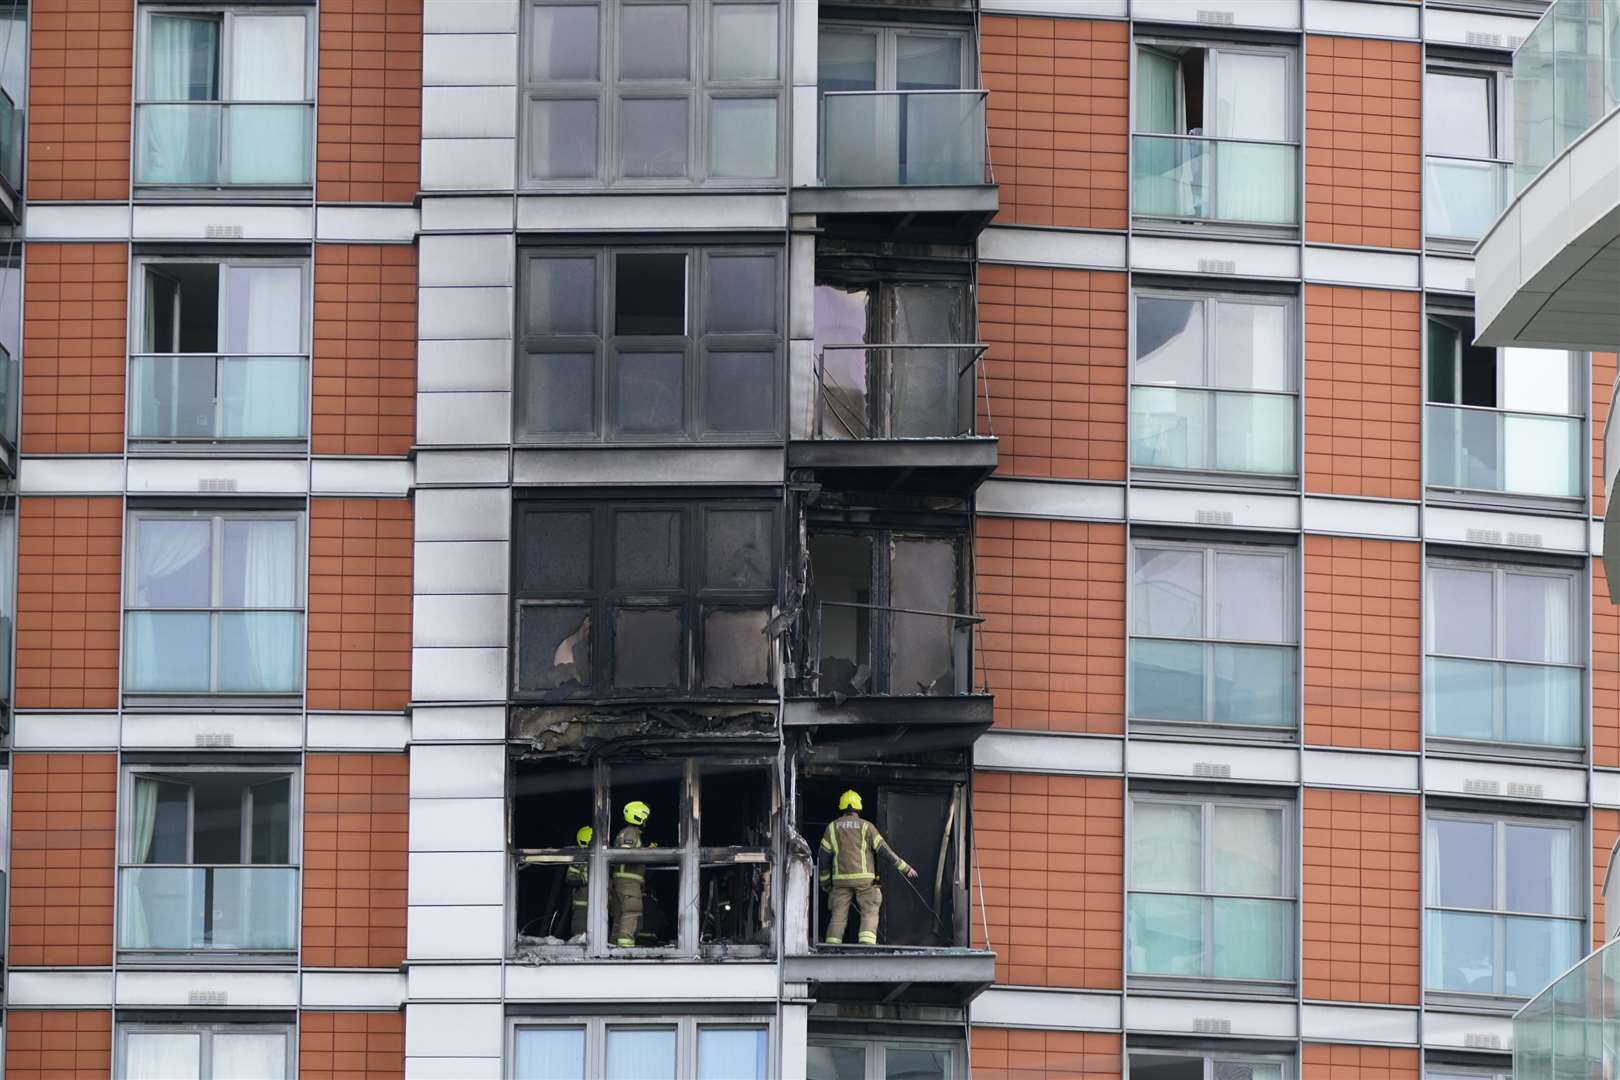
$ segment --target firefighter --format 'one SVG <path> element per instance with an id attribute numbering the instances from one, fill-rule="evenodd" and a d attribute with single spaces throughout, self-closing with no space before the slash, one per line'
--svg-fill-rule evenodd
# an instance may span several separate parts
<path id="1" fill-rule="evenodd" d="M 572 863 L 566 869 L 566 879 L 571 891 L 571 910 L 568 937 L 573 937 L 585 932 L 587 926 L 589 870 L 589 863 Z M 593 828 L 587 824 L 576 831 L 576 843 L 579 848 L 589 848 L 593 837 Z"/>
<path id="2" fill-rule="evenodd" d="M 829 918 L 825 943 L 833 945 L 842 944 L 851 902 L 857 907 L 860 916 L 858 942 L 863 945 L 875 945 L 882 898 L 873 860 L 874 853 L 881 852 L 893 860 L 899 871 L 914 879 L 918 873 L 884 839 L 874 825 L 861 817 L 862 799 L 855 790 L 845 790 L 838 801 L 841 815 L 829 823 L 820 844 L 819 877 L 822 888 L 829 892 Z"/>
<path id="3" fill-rule="evenodd" d="M 618 863 L 611 868 L 610 911 L 612 944 L 617 947 L 634 947 L 644 908 L 645 865 L 636 863 Z M 613 846 L 623 848 L 642 848 L 642 828 L 650 817 L 650 807 L 644 802 L 636 800 L 626 804 L 622 813 L 626 823 L 613 838 Z"/>

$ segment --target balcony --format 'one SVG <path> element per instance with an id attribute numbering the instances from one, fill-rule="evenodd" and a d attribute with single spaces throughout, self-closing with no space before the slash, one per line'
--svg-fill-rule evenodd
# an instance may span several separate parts
<path id="1" fill-rule="evenodd" d="M 963 240 L 976 236 L 998 208 L 997 193 L 989 171 L 985 114 L 987 90 L 916 90 L 838 91 L 823 93 L 817 187 L 794 191 L 792 212 L 830 215 L 835 232 L 872 238 Z"/>
<path id="2" fill-rule="evenodd" d="M 1514 55 L 1513 66 L 1515 109 L 1515 156 L 1516 190 L 1524 190 L 1542 171 L 1611 111 L 1620 106 L 1620 0 L 1555 0 Z"/>
<path id="3" fill-rule="evenodd" d="M 132 356 L 129 430 L 131 441 L 206 445 L 225 441 L 278 443 L 301 442 L 308 437 L 308 361 L 305 357 L 223 356 L 192 354 L 146 355 Z"/>
<path id="4" fill-rule="evenodd" d="M 24 116 L 16 107 L 9 93 L 0 88 L 0 223 L 15 224 L 19 221 L 18 208 L 23 187 L 23 147 L 25 131 Z"/>
<path id="5" fill-rule="evenodd" d="M 1131 390 L 1131 463 L 1135 468 L 1231 473 L 1259 479 L 1285 480 L 1297 476 L 1297 398 L 1291 394 L 1227 391 L 1179 387 L 1137 386 Z"/>
<path id="6" fill-rule="evenodd" d="M 1612 939 L 1561 976 L 1518 1012 L 1513 1021 L 1513 1075 L 1516 1080 L 1553 1080 L 1620 1076 L 1620 950 Z"/>
<path id="7" fill-rule="evenodd" d="M 1575 750 L 1584 746 L 1583 668 L 1573 666 L 1432 656 L 1427 657 L 1426 731 L 1429 738 L 1469 742 Z"/>
<path id="8" fill-rule="evenodd" d="M 1298 148 L 1295 144 L 1201 137 L 1133 134 L 1132 216 L 1166 223 L 1195 225 L 1222 224 L 1276 229 L 1298 227 Z"/>
<path id="9" fill-rule="evenodd" d="M 1426 450 L 1428 487 L 1463 493 L 1484 493 L 1540 499 L 1579 499 L 1583 493 L 1586 464 L 1582 419 L 1554 414 L 1521 413 L 1478 407 L 1427 404 Z"/>
<path id="10" fill-rule="evenodd" d="M 119 902 L 118 949 L 124 953 L 288 953 L 296 947 L 297 869 L 289 866 L 140 866 L 126 866 L 119 869 Z"/>
<path id="11" fill-rule="evenodd" d="M 311 182 L 313 105 L 305 103 L 162 102 L 136 105 L 136 185 L 167 187 L 207 187 L 240 186 L 261 188 L 308 187 Z"/>
<path id="12" fill-rule="evenodd" d="M 1430 240 L 1455 241 L 1469 247 L 1485 236 L 1498 216 L 1512 199 L 1512 168 L 1508 163 L 1432 156 L 1425 159 L 1424 192 L 1425 231 Z"/>
<path id="13" fill-rule="evenodd" d="M 820 483 L 846 490 L 906 490 L 943 493 L 970 493 L 996 468 L 997 446 L 990 423 L 988 390 L 982 359 L 987 346 L 959 344 L 844 344 L 827 346 L 816 356 L 814 411 L 808 440 L 796 440 L 789 447 L 790 468 L 814 470 Z"/>
<path id="14" fill-rule="evenodd" d="M 4 346 L 0 346 L 0 473 L 13 478 L 16 474 L 20 395 L 20 365 Z"/>

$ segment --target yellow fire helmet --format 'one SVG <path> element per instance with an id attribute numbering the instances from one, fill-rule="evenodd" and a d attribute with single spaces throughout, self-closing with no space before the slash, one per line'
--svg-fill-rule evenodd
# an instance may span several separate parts
<path id="1" fill-rule="evenodd" d="M 863 809 L 861 797 L 855 790 L 847 790 L 841 794 L 839 802 L 839 808 L 841 811 L 853 808 L 858 811 Z"/>
<path id="2" fill-rule="evenodd" d="M 624 809 L 624 818 L 630 824 L 638 826 L 645 824 L 650 815 L 650 808 L 646 803 L 639 800 L 628 802 Z"/>
<path id="3" fill-rule="evenodd" d="M 589 846 L 592 840 L 594 834 L 592 826 L 587 825 L 579 828 L 576 834 L 576 841 L 578 846 L 583 847 Z"/>

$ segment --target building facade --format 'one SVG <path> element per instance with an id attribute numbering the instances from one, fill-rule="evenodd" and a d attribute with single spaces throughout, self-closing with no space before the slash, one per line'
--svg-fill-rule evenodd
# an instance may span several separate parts
<path id="1" fill-rule="evenodd" d="M 1603 885 L 1620 827 L 1620 621 L 1602 572 L 1603 434 L 1616 367 L 1612 350 L 1477 345 L 1473 248 L 1513 196 L 1514 51 L 1546 9 L 1536 0 L 73 0 L 9 5 L 0 128 L 3 598 L 6 655 L 4 1062 L 8 1077 L 458 1078 L 1452 1080 L 1510 1073 L 1513 1012 L 1604 937 Z M 847 790 L 916 878 L 877 858 L 876 943 L 832 944 L 819 850 Z"/>

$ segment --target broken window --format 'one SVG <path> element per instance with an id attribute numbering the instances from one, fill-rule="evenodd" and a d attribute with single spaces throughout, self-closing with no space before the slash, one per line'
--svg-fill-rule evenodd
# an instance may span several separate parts
<path id="1" fill-rule="evenodd" d="M 961 537 L 910 531 L 817 529 L 809 534 L 810 584 L 805 614 L 812 648 L 807 662 L 814 694 L 942 696 L 966 693 L 970 687 L 969 638 L 974 620 L 965 613 Z"/>
<path id="2" fill-rule="evenodd" d="M 514 766 L 511 828 L 515 871 L 514 898 L 516 946 L 520 951 L 550 948 L 599 956 L 633 954 L 645 950 L 684 954 L 722 950 L 732 955 L 763 955 L 775 927 L 771 862 L 774 792 L 769 758 L 653 758 L 613 760 L 588 765 L 520 760 Z M 579 831 L 591 827 L 587 843 L 579 843 Z"/>
<path id="3" fill-rule="evenodd" d="M 519 510 L 516 580 L 517 694 L 538 697 L 635 697 L 701 690 L 706 695 L 753 697 L 771 688 L 771 643 L 764 633 L 776 595 L 777 517 L 775 506 L 764 501 L 568 503 L 535 500 Z"/>

